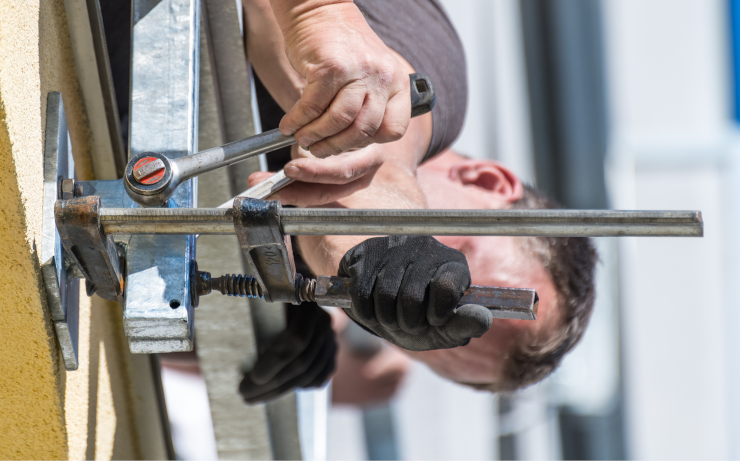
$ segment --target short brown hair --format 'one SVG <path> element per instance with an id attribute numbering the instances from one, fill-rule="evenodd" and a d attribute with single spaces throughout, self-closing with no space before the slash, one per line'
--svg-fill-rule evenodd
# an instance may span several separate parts
<path id="1" fill-rule="evenodd" d="M 598 255 L 590 238 L 521 237 L 519 241 L 525 253 L 531 255 L 542 263 L 552 278 L 558 297 L 557 304 L 561 319 L 559 328 L 544 339 L 536 338 L 534 334 L 524 336 L 516 341 L 503 368 L 503 376 L 497 382 L 490 384 L 466 384 L 478 389 L 484 389 L 492 391 L 513 391 L 538 382 L 551 374 L 560 363 L 564 355 L 574 347 L 583 335 L 592 313 L 595 299 L 595 267 L 598 260 Z M 531 186 L 525 185 L 523 197 L 511 206 L 515 209 L 551 209 L 562 208 L 555 202 Z"/>

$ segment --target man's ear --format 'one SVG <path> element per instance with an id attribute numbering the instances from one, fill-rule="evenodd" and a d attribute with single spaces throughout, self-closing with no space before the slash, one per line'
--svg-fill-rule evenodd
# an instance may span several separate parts
<path id="1" fill-rule="evenodd" d="M 458 181 L 467 186 L 474 186 L 490 194 L 494 195 L 497 199 L 502 200 L 506 203 L 512 203 L 522 198 L 523 194 L 523 185 L 517 176 L 507 168 L 497 162 L 488 160 L 469 160 L 453 165 L 450 169 L 450 178 L 455 181 Z"/>

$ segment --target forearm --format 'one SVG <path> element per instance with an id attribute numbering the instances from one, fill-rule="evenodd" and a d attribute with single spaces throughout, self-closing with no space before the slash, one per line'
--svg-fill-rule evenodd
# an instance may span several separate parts
<path id="1" fill-rule="evenodd" d="M 340 201 L 334 205 L 341 208 L 368 209 L 412 209 L 425 208 L 426 204 L 422 193 L 414 176 L 409 174 L 401 174 L 397 171 L 379 171 L 374 180 L 381 179 L 383 183 L 395 183 L 394 187 L 385 187 L 375 184 L 347 198 Z M 299 236 L 298 241 L 299 249 L 304 259 L 315 274 L 336 275 L 339 263 L 346 252 L 359 243 L 369 238 L 369 236 Z"/>
<path id="2" fill-rule="evenodd" d="M 269 0 L 242 0 L 244 8 L 247 54 L 255 72 L 259 77 L 272 97 L 284 111 L 288 111 L 300 98 L 306 82 L 291 65 L 285 53 L 283 36 L 274 14 Z"/>
<path id="3" fill-rule="evenodd" d="M 336 12 L 342 14 L 352 11 L 352 7 L 356 10 L 352 0 L 269 0 L 271 4 L 278 24 L 284 35 L 287 34 L 294 26 L 330 6 Z M 339 5 L 339 9 L 335 8 Z"/>

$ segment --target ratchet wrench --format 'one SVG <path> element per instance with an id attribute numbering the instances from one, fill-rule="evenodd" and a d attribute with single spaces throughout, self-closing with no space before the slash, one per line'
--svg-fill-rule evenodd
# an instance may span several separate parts
<path id="1" fill-rule="evenodd" d="M 129 196 L 138 204 L 145 207 L 158 207 L 167 202 L 179 184 L 198 175 L 297 143 L 294 136 L 284 136 L 276 129 L 258 135 L 186 156 L 172 159 L 160 153 L 150 152 L 139 153 L 131 158 L 126 167 L 124 175 L 124 187 Z M 411 103 L 411 116 L 414 117 L 431 111 L 436 103 L 436 98 L 431 81 L 426 75 L 416 73 L 410 75 Z M 280 188 L 286 186 L 290 182 L 280 183 Z"/>

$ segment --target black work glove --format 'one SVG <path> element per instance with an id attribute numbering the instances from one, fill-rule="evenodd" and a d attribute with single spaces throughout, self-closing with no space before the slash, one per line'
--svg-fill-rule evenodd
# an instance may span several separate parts
<path id="1" fill-rule="evenodd" d="M 465 305 L 456 309 L 456 305 L 471 283 L 470 274 L 465 256 L 459 251 L 446 246 L 431 237 L 392 236 L 369 239 L 349 250 L 341 260 L 338 275 L 352 278 L 351 294 L 353 308 L 344 310 L 349 317 L 371 332 L 404 349 L 416 351 L 450 348 L 466 345 L 472 337 L 480 337 L 491 327 L 492 315 L 488 309 L 479 305 Z"/>
<path id="2" fill-rule="evenodd" d="M 314 303 L 304 303 L 298 306 L 290 305 L 286 307 L 287 321 L 286 330 L 279 334 L 266 350 L 259 357 L 252 370 L 245 374 L 239 389 L 241 394 L 247 403 L 254 404 L 275 399 L 296 388 L 314 388 L 323 385 L 330 377 L 334 371 L 337 346 L 329 314 Z"/>

